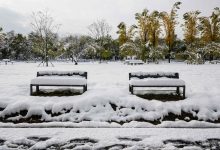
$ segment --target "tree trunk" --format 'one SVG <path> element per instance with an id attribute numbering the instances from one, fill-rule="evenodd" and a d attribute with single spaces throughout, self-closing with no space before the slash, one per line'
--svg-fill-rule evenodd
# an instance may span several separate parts
<path id="1" fill-rule="evenodd" d="M 72 63 L 74 60 L 76 66 L 77 65 L 78 65 L 77 59 L 74 59 L 74 57 L 72 57 Z"/>
<path id="2" fill-rule="evenodd" d="M 78 65 L 78 63 L 74 58 L 75 65 Z"/>
<path id="3" fill-rule="evenodd" d="M 48 55 L 47 42 L 47 37 L 46 35 L 45 46 L 45 57 L 46 67 L 48 67 Z"/>
<path id="4" fill-rule="evenodd" d="M 209 56 L 209 61 L 211 62 L 213 59 L 213 54 L 211 52 Z"/>
<path id="5" fill-rule="evenodd" d="M 170 53 L 169 51 L 168 58 L 168 63 L 170 63 L 171 62 Z"/>
<path id="6" fill-rule="evenodd" d="M 142 62 L 143 60 L 146 64 L 146 56 L 147 48 L 148 47 L 144 46 L 141 53 L 142 53 L 141 56 Z"/>
<path id="7" fill-rule="evenodd" d="M 171 46 L 169 46 L 168 59 L 168 63 L 171 63 Z"/>
<path id="8" fill-rule="evenodd" d="M 46 62 L 45 60 L 46 64 L 46 67 L 50 66 L 48 64 L 48 56 L 46 56 Z"/>

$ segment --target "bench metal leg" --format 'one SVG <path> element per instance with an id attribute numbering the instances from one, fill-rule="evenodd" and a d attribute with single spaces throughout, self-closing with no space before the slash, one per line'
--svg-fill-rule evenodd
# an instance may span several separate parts
<path id="1" fill-rule="evenodd" d="M 36 89 L 36 93 L 40 92 L 39 91 L 39 86 L 37 84 Z"/>
<path id="2" fill-rule="evenodd" d="M 131 94 L 133 94 L 133 86 L 131 86 L 130 88 L 131 92 L 130 90 Z"/>
<path id="3" fill-rule="evenodd" d="M 183 90 L 183 97 L 185 100 L 185 91 L 186 89 L 184 85 Z"/>
<path id="4" fill-rule="evenodd" d="M 87 91 L 87 85 L 84 85 L 83 88 L 83 92 Z"/>
<path id="5" fill-rule="evenodd" d="M 176 92 L 179 96 L 180 94 L 180 90 L 178 86 L 176 89 Z"/>
<path id="6" fill-rule="evenodd" d="M 30 87 L 30 95 L 33 95 L 33 88 L 31 84 Z"/>

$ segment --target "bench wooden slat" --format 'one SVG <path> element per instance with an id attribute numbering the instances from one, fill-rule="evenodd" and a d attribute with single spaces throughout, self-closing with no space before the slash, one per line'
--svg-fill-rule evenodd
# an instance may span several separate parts
<path id="1" fill-rule="evenodd" d="M 145 79 L 146 78 L 162 78 L 164 77 L 174 79 L 179 79 L 179 73 L 175 72 L 132 72 L 134 73 L 129 73 L 129 80 L 131 80 L 131 78 Z M 183 98 L 185 98 L 185 84 L 183 85 L 168 85 L 170 84 L 164 85 L 133 85 L 129 84 L 129 91 L 130 91 L 132 95 L 133 93 L 134 87 L 176 87 L 176 92 L 179 93 L 179 88 L 183 88 Z"/>
<path id="2" fill-rule="evenodd" d="M 134 73 L 129 73 L 129 80 L 134 77 L 141 79 L 148 78 L 160 78 L 164 77 L 169 78 L 174 78 L 179 79 L 179 73 L 175 72 L 168 72 L 170 73 L 162 72 L 151 72 L 147 73 L 143 72 L 132 72 Z"/>
<path id="3" fill-rule="evenodd" d="M 73 76 L 73 79 L 75 75 L 80 76 L 81 76 L 85 78 L 86 80 L 87 78 L 87 72 L 77 71 L 38 71 L 37 74 L 37 79 L 38 77 L 47 76 Z M 77 85 L 72 84 L 68 84 L 68 85 L 64 83 L 62 84 L 63 83 L 55 84 L 32 84 L 31 82 L 30 87 L 30 94 L 33 95 L 33 86 L 37 87 L 36 88 L 36 92 L 39 92 L 39 87 L 42 86 L 66 86 L 79 87 L 83 87 L 83 92 L 87 91 L 87 84 L 80 85 L 76 84 Z"/>
<path id="4" fill-rule="evenodd" d="M 87 80 L 87 72 L 77 71 L 69 71 L 71 72 L 65 71 L 38 71 L 37 73 L 37 77 L 42 76 L 71 76 L 78 75 L 86 78 Z"/>

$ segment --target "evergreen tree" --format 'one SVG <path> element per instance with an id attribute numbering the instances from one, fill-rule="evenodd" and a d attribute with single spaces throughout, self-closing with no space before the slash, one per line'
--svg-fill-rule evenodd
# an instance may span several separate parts
<path id="1" fill-rule="evenodd" d="M 120 55 L 124 58 L 128 56 L 130 57 L 134 56 L 138 56 L 138 54 L 140 51 L 140 47 L 133 42 L 128 42 L 124 43 L 124 44 L 120 46 Z"/>
<path id="2" fill-rule="evenodd" d="M 85 53 L 84 50 L 86 49 L 87 43 L 91 38 L 87 36 L 76 36 L 78 35 L 74 36 L 71 35 L 65 38 L 65 40 L 66 54 L 72 59 L 72 63 L 74 61 L 76 66 L 78 63 L 78 59 Z"/>
<path id="3" fill-rule="evenodd" d="M 1 51 L 1 55 L 3 59 L 13 59 L 12 56 L 12 55 L 14 51 L 12 47 L 12 45 L 15 35 L 14 31 L 9 31 L 11 32 L 7 32 L 4 37 L 2 41 Z"/>

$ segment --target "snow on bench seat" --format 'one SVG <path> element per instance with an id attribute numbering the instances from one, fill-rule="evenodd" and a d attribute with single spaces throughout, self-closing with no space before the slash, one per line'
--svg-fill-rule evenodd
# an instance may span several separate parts
<path id="1" fill-rule="evenodd" d="M 39 91 L 39 87 L 42 86 L 72 86 L 83 87 L 83 92 L 87 91 L 87 72 L 77 71 L 56 71 L 52 70 L 54 71 L 38 71 L 37 73 L 37 77 L 31 80 L 30 87 L 30 94 L 33 95 L 33 88 L 35 85 L 36 89 L 36 93 L 40 92 Z"/>
<path id="2" fill-rule="evenodd" d="M 51 76 L 47 77 L 43 76 L 44 77 L 38 77 L 31 80 L 31 84 L 34 85 L 85 85 L 87 84 L 87 80 L 84 78 L 80 77 L 74 78 L 71 76 L 71 77 L 55 76 Z"/>
<path id="3" fill-rule="evenodd" d="M 142 79 L 143 78 L 164 78 L 162 77 L 171 78 L 179 78 L 179 74 L 175 72 L 133 72 L 128 76 L 130 76 L 129 79 L 134 78 L 134 77 Z"/>
<path id="4" fill-rule="evenodd" d="M 180 79 L 161 78 L 150 78 L 148 79 L 131 79 L 130 81 L 130 85 L 141 86 L 146 86 L 144 85 L 149 86 L 183 86 L 185 85 L 185 81 L 184 81 Z"/>
<path id="5" fill-rule="evenodd" d="M 183 90 L 182 95 L 183 93 L 183 98 L 185 98 L 185 83 L 183 80 L 179 79 L 179 73 L 175 72 L 131 72 L 133 73 L 129 73 L 129 79 L 130 81 L 129 86 L 129 90 L 133 95 L 134 88 L 137 87 L 176 87 L 176 93 L 179 94 L 179 89 L 182 88 Z"/>
<path id="6" fill-rule="evenodd" d="M 125 60 L 125 64 L 132 65 L 141 65 L 145 63 L 141 60 Z"/>
<path id="7" fill-rule="evenodd" d="M 37 76 L 74 76 L 74 78 L 77 74 L 79 76 L 77 77 L 85 76 L 85 72 L 81 71 L 60 71 L 54 70 L 52 71 L 39 71 L 37 72 Z"/>

